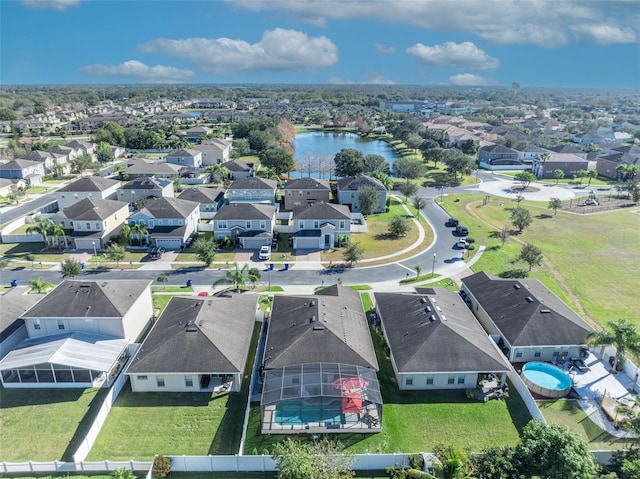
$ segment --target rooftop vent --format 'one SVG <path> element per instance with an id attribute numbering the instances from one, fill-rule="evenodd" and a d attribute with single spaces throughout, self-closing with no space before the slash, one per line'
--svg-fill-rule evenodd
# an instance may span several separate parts
<path id="1" fill-rule="evenodd" d="M 447 321 L 447 319 L 445 315 L 441 315 L 440 317 L 442 321 Z"/>
<path id="2" fill-rule="evenodd" d="M 520 284 L 517 283 L 513 285 L 514 289 L 518 290 L 522 288 L 521 287 Z"/>
<path id="3" fill-rule="evenodd" d="M 311 317 L 310 320 L 311 323 L 315 323 L 317 319 L 316 320 L 316 316 L 315 315 Z"/>
<path id="4" fill-rule="evenodd" d="M 528 296 L 526 299 L 527 302 L 529 303 L 533 303 L 534 301 L 532 297 Z"/>
<path id="5" fill-rule="evenodd" d="M 423 304 L 425 304 L 427 301 L 425 297 L 421 297 L 420 299 L 420 303 Z"/>
<path id="6" fill-rule="evenodd" d="M 540 312 L 543 313 L 551 313 L 551 310 L 549 309 L 541 309 Z"/>
<path id="7" fill-rule="evenodd" d="M 424 309 L 425 312 L 428 313 L 432 312 L 432 308 L 430 306 L 426 306 Z"/>
<path id="8" fill-rule="evenodd" d="M 435 315 L 430 315 L 429 317 L 429 321 L 431 322 L 435 322 L 437 319 Z"/>
<path id="9" fill-rule="evenodd" d="M 325 329 L 324 326 L 320 325 L 316 326 L 314 326 L 313 329 L 315 331 L 323 331 Z"/>
<path id="10" fill-rule="evenodd" d="M 197 301 L 196 302 L 194 306 L 196 307 L 200 307 L 203 303 L 203 301 L 199 301 L 201 300 Z"/>
<path id="11" fill-rule="evenodd" d="M 194 333 L 198 331 L 197 327 L 195 326 L 193 321 L 191 320 L 187 322 L 186 325 L 185 329 L 187 333 Z"/>
<path id="12" fill-rule="evenodd" d="M 314 300 L 313 299 L 310 303 L 310 307 L 314 307 L 316 304 Z"/>
<path id="13" fill-rule="evenodd" d="M 443 310 L 438 306 L 436 306 L 437 311 L 439 311 L 439 312 Z"/>

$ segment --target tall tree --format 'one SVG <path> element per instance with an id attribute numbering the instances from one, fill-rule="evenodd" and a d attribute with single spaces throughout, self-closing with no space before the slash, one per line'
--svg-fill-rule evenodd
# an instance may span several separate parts
<path id="1" fill-rule="evenodd" d="M 119 262 L 123 260 L 125 256 L 126 252 L 124 247 L 116 243 L 114 243 L 106 248 L 105 253 L 107 258 L 111 261 L 116 261 L 116 267 L 119 267 Z"/>
<path id="2" fill-rule="evenodd" d="M 537 265 L 541 264 L 543 256 L 541 250 L 537 247 L 531 244 L 527 243 L 523 247 L 518 258 L 521 261 L 526 262 L 529 266 L 529 271 L 533 270 L 532 269 L 533 265 Z"/>
<path id="3" fill-rule="evenodd" d="M 199 239 L 194 242 L 193 247 L 196 254 L 199 260 L 203 262 L 205 268 L 210 266 L 214 260 L 216 255 L 216 244 L 214 241 L 205 239 Z"/>
<path id="4" fill-rule="evenodd" d="M 82 270 L 81 263 L 71 258 L 66 258 L 61 264 L 61 273 L 63 278 L 71 277 L 72 278 L 81 274 Z"/>
<path id="5" fill-rule="evenodd" d="M 398 188 L 403 195 L 408 199 L 409 197 L 413 196 L 417 193 L 418 189 L 418 187 L 415 183 L 407 181 L 408 182 L 401 183 Z"/>
<path id="6" fill-rule="evenodd" d="M 249 269 L 247 275 L 248 279 L 252 282 L 254 290 L 256 287 L 257 283 L 261 278 L 261 273 L 259 269 L 254 267 Z"/>
<path id="7" fill-rule="evenodd" d="M 515 462 L 519 464 L 519 473 L 528 477 L 537 476 L 543 479 L 591 479 L 597 470 L 597 466 L 586 442 L 579 434 L 572 432 L 564 426 L 553 424 L 545 424 L 540 421 L 532 420 L 523 429 L 520 442 L 516 447 L 514 453 Z"/>
<path id="8" fill-rule="evenodd" d="M 417 214 L 419 214 L 421 210 L 423 210 L 427 205 L 427 199 L 424 197 L 418 195 L 414 195 L 412 201 L 413 206 L 416 210 Z"/>
<path id="9" fill-rule="evenodd" d="M 448 170 L 454 175 L 454 182 L 457 178 L 457 174 L 460 173 L 461 175 L 470 174 L 475 166 L 475 159 L 472 157 L 464 154 L 460 149 L 453 148 L 446 151 L 442 160 L 445 165 L 446 165 Z"/>
<path id="10" fill-rule="evenodd" d="M 586 175 L 587 176 L 589 180 L 588 182 L 588 186 L 590 186 L 592 179 L 597 178 L 598 174 L 597 170 L 593 169 L 589 169 L 591 170 L 587 170 Z"/>
<path id="11" fill-rule="evenodd" d="M 110 145 L 105 142 L 100 142 L 96 150 L 96 157 L 98 161 L 103 163 L 111 161 L 113 159 Z"/>
<path id="12" fill-rule="evenodd" d="M 351 148 L 345 148 L 336 154 L 334 158 L 336 176 L 341 177 L 355 176 L 361 174 L 365 171 L 365 158 L 362 152 L 359 150 Z"/>
<path id="13" fill-rule="evenodd" d="M 237 292 L 240 292 L 241 287 L 247 283 L 248 277 L 248 271 L 249 267 L 248 264 L 244 264 L 241 268 L 238 263 L 234 263 L 234 267 L 226 272 L 226 277 L 221 279 L 214 282 L 213 286 L 224 283 L 225 284 L 232 284 L 235 288 Z"/>
<path id="14" fill-rule="evenodd" d="M 425 165 L 422 161 L 406 157 L 395 159 L 392 167 L 393 175 L 398 178 L 403 178 L 407 180 L 419 178 L 424 175 L 425 169 Z"/>
<path id="15" fill-rule="evenodd" d="M 640 334 L 635 326 L 626 319 L 618 319 L 620 320 L 609 321 L 603 331 L 592 331 L 587 337 L 587 343 L 592 346 L 602 346 L 611 345 L 616 348 L 616 353 L 612 369 L 612 373 L 618 370 L 618 364 L 624 362 L 627 351 L 640 356 Z"/>
<path id="16" fill-rule="evenodd" d="M 403 216 L 394 216 L 389 223 L 389 233 L 394 236 L 397 237 L 405 236 L 410 229 L 411 225 L 407 219 Z"/>
<path id="17" fill-rule="evenodd" d="M 71 166 L 74 171 L 83 175 L 85 170 L 89 169 L 93 161 L 91 155 L 84 151 L 82 154 L 72 160 L 71 161 Z"/>
<path id="18" fill-rule="evenodd" d="M 534 181 L 538 178 L 532 173 L 527 171 L 523 171 L 518 173 L 513 177 L 522 184 L 524 190 L 525 189 L 526 190 L 532 181 Z"/>
<path id="19" fill-rule="evenodd" d="M 38 233 L 42 235 L 45 246 L 48 245 L 48 237 L 54 228 L 55 224 L 52 220 L 47 218 L 43 219 L 37 216 L 34 223 L 26 229 L 26 234 Z"/>
<path id="20" fill-rule="evenodd" d="M 370 154 L 365 156 L 364 163 L 364 173 L 371 174 L 376 172 L 380 172 L 386 175 L 390 174 L 390 169 L 389 164 L 386 159 L 382 155 L 376 154 Z"/>
<path id="21" fill-rule="evenodd" d="M 130 225 L 130 239 L 134 238 L 138 240 L 139 244 L 142 245 L 142 237 L 148 235 L 148 231 L 146 227 L 141 224 L 135 223 Z"/>
<path id="22" fill-rule="evenodd" d="M 363 256 L 363 252 L 362 248 L 358 242 L 354 242 L 349 244 L 343 253 L 343 259 L 351 265 L 355 264 L 361 260 Z"/>
<path id="23" fill-rule="evenodd" d="M 359 187 L 357 191 L 358 195 L 358 200 L 360 207 L 360 212 L 365 216 L 372 214 L 376 209 L 380 201 L 380 192 L 374 188 L 370 186 L 366 185 Z"/>
<path id="24" fill-rule="evenodd" d="M 260 161 L 262 165 L 273 170 L 278 175 L 286 174 L 295 169 L 295 162 L 292 153 L 286 148 L 279 146 L 271 146 L 262 151 L 259 155 Z"/>
<path id="25" fill-rule="evenodd" d="M 557 210 L 561 208 L 562 208 L 562 202 L 559 198 L 551 197 L 549 200 L 548 207 L 549 209 L 553 209 L 554 211 L 554 216 L 557 215 Z"/>
<path id="26" fill-rule="evenodd" d="M 565 175 L 563 170 L 559 169 L 555 169 L 557 170 L 554 170 L 554 177 L 556 180 L 556 184 L 560 183 L 559 182 L 559 180 L 563 179 Z"/>
<path id="27" fill-rule="evenodd" d="M 40 277 L 37 278 L 29 280 L 29 284 L 32 290 L 36 292 L 37 293 L 41 293 L 54 286 L 53 283 L 45 281 Z"/>
<path id="28" fill-rule="evenodd" d="M 533 219 L 530 211 L 524 208 L 516 208 L 511 210 L 511 221 L 514 227 L 518 228 L 518 232 L 521 232 L 532 223 Z"/>
<path id="29" fill-rule="evenodd" d="M 296 439 L 287 438 L 274 446 L 273 458 L 276 463 L 278 479 L 348 479 L 354 477 L 355 473 L 352 469 L 353 456 L 345 453 L 344 448 L 340 442 L 325 438 L 319 440 L 313 443 L 306 442 Z"/>

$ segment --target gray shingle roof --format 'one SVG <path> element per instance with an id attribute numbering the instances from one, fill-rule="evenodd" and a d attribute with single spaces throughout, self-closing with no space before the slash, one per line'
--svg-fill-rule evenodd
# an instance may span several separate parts
<path id="1" fill-rule="evenodd" d="M 23 320 L 19 318 L 30 308 L 43 298 L 44 294 L 26 294 L 29 288 L 20 286 L 11 289 L 2 294 L 0 301 L 2 305 L 2 314 L 0 314 L 0 341 L 4 340 L 22 325 L 24 324 Z M 4 354 L 4 350 L 0 355 Z"/>
<path id="2" fill-rule="evenodd" d="M 138 160 L 128 166 L 124 173 L 127 174 L 152 175 L 158 175 L 160 176 L 164 174 L 169 175 L 175 175 L 182 167 L 171 163 L 161 162 L 150 163 L 143 160 Z"/>
<path id="3" fill-rule="evenodd" d="M 243 372 L 248 355 L 255 319 L 258 297 L 254 295 L 234 295 L 230 297 L 218 297 L 198 299 L 173 297 L 144 342 L 126 373 L 226 373 Z"/>
<path id="4" fill-rule="evenodd" d="M 242 203 L 233 203 L 222 206 L 215 215 L 215 220 L 259 220 L 264 219 L 269 220 L 273 219 L 276 211 L 275 206 L 264 204 Z"/>
<path id="5" fill-rule="evenodd" d="M 70 280 L 65 280 L 52 290 L 38 303 L 21 316 L 25 318 L 115 318 L 124 316 L 138 298 L 151 283 L 151 281 L 139 280 L 82 281 Z"/>
<path id="6" fill-rule="evenodd" d="M 39 165 L 41 165 L 41 162 L 28 160 L 24 159 L 18 158 L 5 163 L 0 165 L 0 169 L 5 170 L 19 170 Z"/>
<path id="7" fill-rule="evenodd" d="M 194 210 L 199 208 L 198 203 L 182 199 L 166 197 L 155 198 L 148 201 L 140 212 L 148 216 L 161 219 L 178 219 L 188 217 Z"/>
<path id="8" fill-rule="evenodd" d="M 200 155 L 201 153 L 200 151 L 193 149 L 181 149 L 170 152 L 167 156 L 168 157 L 184 157 L 188 156 L 193 157 Z"/>
<path id="9" fill-rule="evenodd" d="M 167 184 L 172 183 L 168 180 L 165 180 L 146 177 L 140 177 L 129 181 L 122 186 L 121 189 L 126 190 L 132 189 L 141 190 L 160 190 L 164 188 Z"/>
<path id="10" fill-rule="evenodd" d="M 439 372 L 501 372 L 509 370 L 509 363 L 486 333 L 457 293 L 438 287 L 424 294 L 414 293 L 375 293 L 375 301 L 397 370 L 402 373 Z"/>
<path id="11" fill-rule="evenodd" d="M 510 153 L 515 154 L 519 153 L 515 150 L 500 144 L 495 144 L 493 145 L 488 145 L 480 147 L 480 149 L 487 152 L 496 153 Z"/>
<path id="12" fill-rule="evenodd" d="M 250 177 L 234 181 L 228 188 L 230 190 L 263 190 L 267 189 L 276 191 L 275 190 L 277 186 L 277 181 L 258 177 Z"/>
<path id="13" fill-rule="evenodd" d="M 197 187 L 193 188 L 188 188 L 183 191 L 177 198 L 202 203 L 214 203 L 219 201 L 221 196 L 224 196 L 224 191 L 218 188 L 202 188 Z"/>
<path id="14" fill-rule="evenodd" d="M 65 217 L 72 220 L 103 220 L 109 217 L 124 207 L 127 207 L 127 203 L 119 201 L 96 198 L 85 198 L 62 210 Z"/>
<path id="15" fill-rule="evenodd" d="M 363 366 L 377 370 L 378 366 L 369 330 L 358 292 L 340 286 L 334 285 L 312 296 L 275 296 L 265 351 L 265 368 L 272 369 L 301 363 L 334 362 Z"/>
<path id="16" fill-rule="evenodd" d="M 354 176 L 342 178 L 338 180 L 337 185 L 339 190 L 357 190 L 361 187 L 365 186 L 374 188 L 381 191 L 387 191 L 386 187 L 377 179 L 366 175 L 357 175 L 359 176 Z"/>
<path id="17" fill-rule="evenodd" d="M 348 206 L 322 202 L 318 202 L 311 205 L 304 205 L 294 208 L 293 213 L 293 220 L 318 219 L 351 219 L 350 211 Z"/>
<path id="18" fill-rule="evenodd" d="M 63 187 L 58 190 L 60 192 L 85 192 L 104 191 L 120 183 L 119 181 L 97 176 L 86 176 Z"/>
<path id="19" fill-rule="evenodd" d="M 226 169 L 231 172 L 250 172 L 254 165 L 241 160 L 236 159 L 234 160 L 228 161 L 221 164 L 220 166 Z"/>
<path id="20" fill-rule="evenodd" d="M 292 179 L 287 181 L 284 185 L 283 189 L 285 190 L 289 189 L 302 190 L 329 190 L 330 188 L 329 182 L 327 180 L 323 180 L 307 177 L 302 178 Z"/>
<path id="21" fill-rule="evenodd" d="M 490 317 L 507 341 L 513 346 L 576 345 L 586 345 L 586 336 L 592 329 L 588 324 L 541 283 L 537 280 L 525 280 L 494 278 L 483 271 L 462 279 L 464 285 Z"/>

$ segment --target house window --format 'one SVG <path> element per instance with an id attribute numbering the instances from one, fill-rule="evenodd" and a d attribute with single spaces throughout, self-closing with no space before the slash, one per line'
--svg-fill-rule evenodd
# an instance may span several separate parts
<path id="1" fill-rule="evenodd" d="M 521 349 L 516 349 L 516 352 L 515 357 L 517 358 L 521 358 L 523 355 L 523 350 Z"/>
<path id="2" fill-rule="evenodd" d="M 80 222 L 76 224 L 75 229 L 78 230 L 82 230 L 81 224 Z M 71 222 L 71 226 L 73 226 L 73 222 Z"/>
<path id="3" fill-rule="evenodd" d="M 426 385 L 433 385 L 434 383 L 434 375 L 427 375 L 426 380 Z"/>
<path id="4" fill-rule="evenodd" d="M 165 386 L 165 383 L 164 376 L 157 376 L 156 379 L 157 387 L 162 388 L 166 387 Z"/>
<path id="5" fill-rule="evenodd" d="M 534 357 L 538 358 L 541 357 L 541 348 L 535 348 L 534 351 Z"/>
<path id="6" fill-rule="evenodd" d="M 41 323 L 39 319 L 34 319 L 33 322 L 34 330 L 41 330 Z"/>
<path id="7" fill-rule="evenodd" d="M 302 191 L 298 191 L 299 197 L 302 197 L 303 196 L 303 192 Z"/>
<path id="8" fill-rule="evenodd" d="M 296 376 L 297 377 L 292 377 L 292 384 L 299 384 L 300 382 L 300 378 Z"/>
<path id="9" fill-rule="evenodd" d="M 344 229 L 345 227 L 345 222 L 344 220 L 340 220 L 339 223 L 339 227 L 340 229 Z"/>
<path id="10" fill-rule="evenodd" d="M 319 227 L 319 221 L 315 220 L 314 223 L 314 229 L 318 229 Z"/>
<path id="11" fill-rule="evenodd" d="M 292 193 L 289 189 L 286 193 L 288 197 L 291 197 L 292 195 Z"/>
<path id="12" fill-rule="evenodd" d="M 460 384 L 464 384 L 465 382 L 465 376 L 463 375 L 459 375 L 457 379 L 457 383 Z"/>
<path id="13" fill-rule="evenodd" d="M 299 221 L 298 226 L 299 229 L 304 229 L 304 221 Z"/>
<path id="14" fill-rule="evenodd" d="M 450 374 L 449 376 L 448 374 L 448 379 L 447 383 L 450 384 L 455 384 L 455 376 L 454 374 Z"/>
<path id="15" fill-rule="evenodd" d="M 101 228 L 101 224 L 98 222 L 95 223 L 95 228 L 96 230 L 100 230 Z"/>
<path id="16" fill-rule="evenodd" d="M 227 222 L 225 221 L 217 221 L 218 229 L 227 229 Z"/>
<path id="17" fill-rule="evenodd" d="M 87 230 L 90 230 L 91 228 L 91 224 L 88 222 L 87 221 L 85 225 Z"/>
<path id="18" fill-rule="evenodd" d="M 554 358 L 559 356 L 560 352 L 558 349 L 554 349 L 553 354 L 553 356 Z"/>
<path id="19" fill-rule="evenodd" d="M 146 375 L 139 375 L 135 378 L 140 381 L 144 381 L 148 380 L 148 376 Z"/>
<path id="20" fill-rule="evenodd" d="M 266 230 L 266 221 L 260 221 L 260 229 L 262 230 Z"/>
<path id="21" fill-rule="evenodd" d="M 307 191 L 306 194 L 308 196 L 312 195 L 311 194 L 311 191 Z"/>
<path id="22" fill-rule="evenodd" d="M 413 385 L 413 375 L 409 375 L 405 377 L 405 385 Z"/>
<path id="23" fill-rule="evenodd" d="M 64 320 L 60 319 L 57 320 L 57 325 L 59 330 L 64 330 L 65 328 Z"/>
<path id="24" fill-rule="evenodd" d="M 189 388 L 193 387 L 193 378 L 191 375 L 187 375 L 186 377 L 185 375 L 185 387 Z"/>
<path id="25" fill-rule="evenodd" d="M 251 221 L 246 221 L 245 226 L 248 229 L 252 228 L 251 227 Z"/>

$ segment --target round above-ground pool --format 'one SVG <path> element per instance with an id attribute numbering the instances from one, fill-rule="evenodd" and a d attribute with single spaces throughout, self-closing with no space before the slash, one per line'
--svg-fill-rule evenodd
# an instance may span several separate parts
<path id="1" fill-rule="evenodd" d="M 540 362 L 529 362 L 522 369 L 521 377 L 531 392 L 550 398 L 562 398 L 568 394 L 572 386 L 572 381 L 568 374 L 556 367 L 552 365 Z"/>

